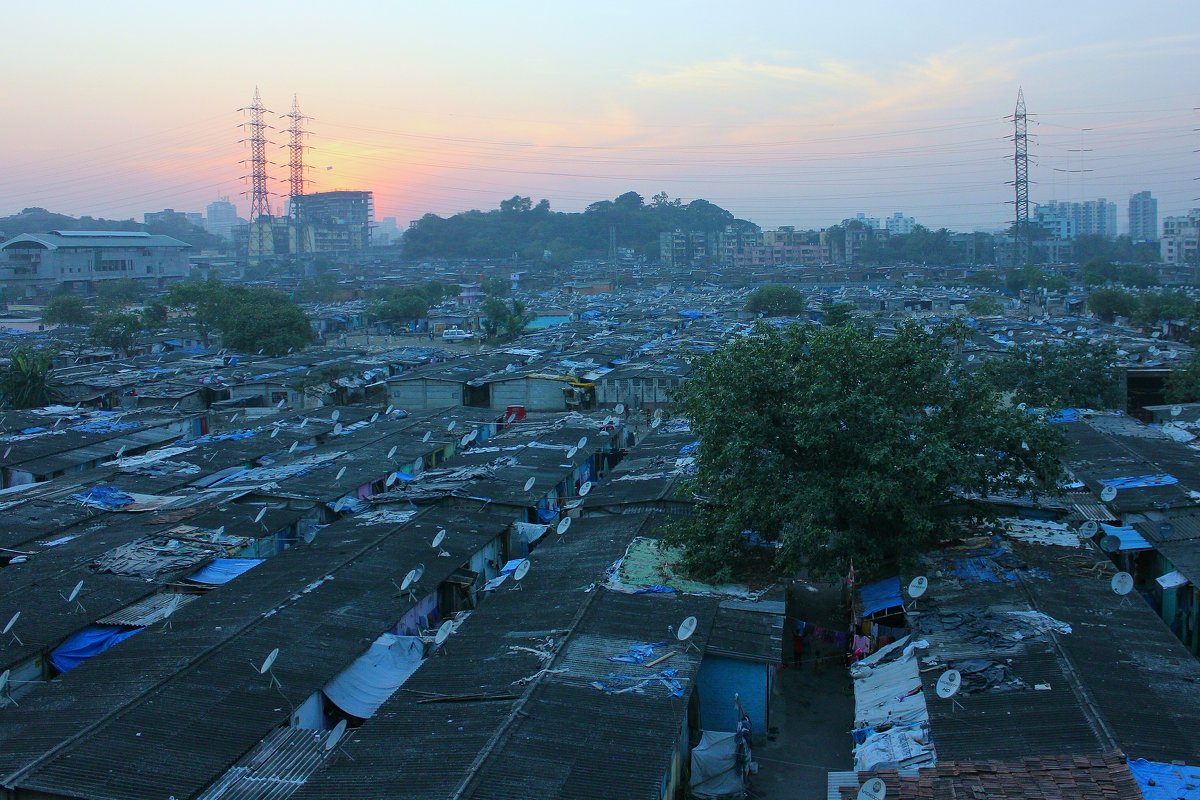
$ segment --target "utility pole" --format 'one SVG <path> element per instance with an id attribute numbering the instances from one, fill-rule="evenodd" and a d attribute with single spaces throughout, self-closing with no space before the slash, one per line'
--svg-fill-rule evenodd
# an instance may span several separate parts
<path id="1" fill-rule="evenodd" d="M 292 122 L 286 132 L 290 135 L 289 144 L 284 146 L 289 150 L 289 195 L 290 199 L 289 216 L 298 220 L 300 209 L 297 199 L 305 194 L 304 161 L 304 151 L 305 147 L 303 139 L 306 132 L 303 128 L 303 121 L 311 119 L 301 114 L 298 104 L 298 98 L 294 95 L 291 111 L 281 117 Z"/>
<path id="2" fill-rule="evenodd" d="M 1017 102 L 1013 116 L 1014 126 L 1015 212 L 1013 257 L 1015 265 L 1023 265 L 1030 262 L 1031 248 L 1029 220 L 1028 139 L 1027 126 L 1027 113 L 1022 89 L 1019 88 Z"/>
<path id="3" fill-rule="evenodd" d="M 241 126 L 246 128 L 249 135 L 242 141 L 250 145 L 250 157 L 245 161 L 250 167 L 250 174 L 242 177 L 250 179 L 250 191 L 242 194 L 250 194 L 250 232 L 249 253 L 252 259 L 272 250 L 271 211 L 269 201 L 266 149 L 268 142 L 265 131 L 271 127 L 264 123 L 264 114 L 269 112 L 262 105 L 258 87 L 256 87 L 252 105 L 240 110 L 250 112 L 249 120 Z"/>

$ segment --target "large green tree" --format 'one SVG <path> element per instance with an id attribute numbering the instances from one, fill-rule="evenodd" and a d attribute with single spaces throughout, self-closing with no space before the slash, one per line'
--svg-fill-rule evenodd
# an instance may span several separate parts
<path id="1" fill-rule="evenodd" d="M 804 565 L 818 573 L 836 574 L 852 564 L 862 572 L 910 557 L 940 540 L 965 496 L 1005 490 L 1051 489 L 1059 476 L 1060 433 L 1037 416 L 1003 405 L 993 386 L 970 375 L 944 344 L 944 332 L 905 322 L 893 338 L 875 337 L 851 327 L 775 329 L 761 324 L 752 334 L 699 359 L 679 398 L 701 442 L 692 489 L 706 500 L 697 516 L 676 522 L 669 539 L 684 547 L 686 566 L 702 578 L 726 581 L 752 565 L 787 574 Z"/>
<path id="2" fill-rule="evenodd" d="M 803 313 L 805 309 L 805 299 L 804 294 L 794 287 L 782 285 L 769 285 L 758 288 L 747 297 L 746 310 L 758 314 L 763 314 L 767 316 L 795 316 Z"/>
<path id="3" fill-rule="evenodd" d="M 53 384 L 50 373 L 53 356 L 50 352 L 36 350 L 26 347 L 15 349 L 10 355 L 8 365 L 0 369 L 0 397 L 7 407 L 21 409 L 45 407 L 59 399 L 59 392 Z"/>
<path id="4" fill-rule="evenodd" d="M 97 317 L 92 324 L 89 333 L 90 337 L 95 344 L 115 350 L 127 356 L 142 326 L 141 320 L 137 315 L 124 313 L 106 313 Z"/>
<path id="5" fill-rule="evenodd" d="M 1089 295 L 1086 302 L 1089 310 L 1104 322 L 1112 322 L 1118 317 L 1132 318 L 1139 310 L 1139 301 L 1137 297 L 1120 289 L 1112 288 L 1102 288 L 1094 291 Z"/>
<path id="6" fill-rule="evenodd" d="M 85 307 L 81 298 L 72 294 L 62 294 L 52 298 L 47 305 L 42 317 L 43 321 L 53 324 L 70 325 L 86 325 L 92 320 L 92 313 Z"/>
<path id="7" fill-rule="evenodd" d="M 981 369 L 982 374 L 1002 392 L 1012 392 L 1013 402 L 1039 407 L 1117 408 L 1122 404 L 1121 373 L 1116 366 L 1117 355 L 1115 346 L 1109 342 L 1094 344 L 1072 340 L 1064 343 L 1047 342 L 1019 348 L 1010 353 L 987 362 Z"/>

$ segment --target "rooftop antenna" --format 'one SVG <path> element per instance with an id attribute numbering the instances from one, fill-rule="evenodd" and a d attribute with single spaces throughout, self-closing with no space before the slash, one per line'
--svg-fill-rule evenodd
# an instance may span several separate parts
<path id="1" fill-rule="evenodd" d="M 470 444 L 472 440 L 470 434 L 464 434 L 460 440 L 460 448 L 466 448 Z"/>
<path id="2" fill-rule="evenodd" d="M 928 589 L 928 578 L 922 575 L 914 577 L 910 582 L 907 588 L 907 592 L 912 601 L 906 610 L 915 612 L 917 607 L 916 600 L 924 595 Z"/>
<path id="3" fill-rule="evenodd" d="M 178 593 L 174 593 L 163 610 L 163 621 L 162 632 L 172 629 L 171 617 L 178 609 L 182 603 L 182 596 Z"/>
<path id="4" fill-rule="evenodd" d="M 585 481 L 579 488 L 579 497 L 585 497 L 589 494 L 593 487 L 592 481 Z"/>
<path id="5" fill-rule="evenodd" d="M 380 415 L 379 415 L 378 411 L 371 416 L 370 421 L 372 424 L 378 421 Z"/>
<path id="6" fill-rule="evenodd" d="M 588 436 L 582 436 L 575 445 L 576 449 L 581 450 L 587 446 L 588 440 Z"/>
<path id="7" fill-rule="evenodd" d="M 961 675 L 959 671 L 955 669 L 949 669 L 940 676 L 937 682 L 935 689 L 936 693 L 939 698 L 952 700 L 952 709 L 956 707 L 962 710 L 966 709 L 954 698 L 961 687 Z"/>
<path id="8" fill-rule="evenodd" d="M 441 547 L 441 546 L 445 540 L 447 533 L 444 529 L 439 529 L 432 540 L 431 547 L 436 550 L 439 557 L 449 557 L 449 553 Z"/>
<path id="9" fill-rule="evenodd" d="M 861 786 L 855 800 L 884 800 L 886 793 L 886 784 L 881 778 L 875 777 L 868 780 Z"/>
<path id="10" fill-rule="evenodd" d="M 389 450 L 387 456 L 388 460 L 393 459 L 398 449 L 398 446 L 392 446 Z"/>
<path id="11" fill-rule="evenodd" d="M 342 740 L 347 728 L 347 719 L 342 719 L 335 726 L 330 733 L 323 746 L 326 753 L 335 749 Z M 339 752 L 344 754 L 353 760 L 343 749 L 338 748 Z"/>
<path id="12" fill-rule="evenodd" d="M 1101 492 L 1101 499 L 1105 502 L 1112 502 L 1117 497 L 1117 489 L 1112 486 L 1105 486 Z"/>
<path id="13" fill-rule="evenodd" d="M 255 524 L 261 522 L 266 513 L 268 509 L 265 505 L 264 507 L 260 509 L 256 516 L 254 520 Z"/>
<path id="14" fill-rule="evenodd" d="M 624 415 L 626 410 L 625 404 L 621 403 L 617 403 L 614 410 L 617 415 Z"/>
<path id="15" fill-rule="evenodd" d="M 9 642 L 10 646 L 13 640 L 22 646 L 25 645 L 14 629 L 14 627 L 21 615 L 21 611 L 17 611 L 12 616 L 2 630 L 0 630 L 0 636 L 11 634 L 13 639 Z"/>
<path id="16" fill-rule="evenodd" d="M 1117 595 L 1121 597 L 1121 605 L 1129 605 L 1128 596 L 1134 588 L 1134 578 L 1130 573 L 1122 571 L 1113 575 L 1110 581 L 1110 589 Z"/>
<path id="17" fill-rule="evenodd" d="M 521 588 L 520 582 L 528 573 L 531 567 L 531 562 L 527 559 L 523 559 L 514 570 L 513 574 L 514 582 L 514 590 Z"/>
<path id="18" fill-rule="evenodd" d="M 80 579 L 67 596 L 59 595 L 69 604 L 73 604 L 80 611 L 86 613 L 86 609 L 78 599 L 84 585 L 84 581 Z"/>
<path id="19" fill-rule="evenodd" d="M 276 426 L 272 430 L 270 434 L 270 438 L 276 438 L 280 430 L 280 428 Z"/>
<path id="20" fill-rule="evenodd" d="M 451 420 L 447 426 L 446 431 L 451 433 L 457 426 L 457 420 Z"/>
<path id="21" fill-rule="evenodd" d="M 385 481 L 385 486 L 389 488 L 394 485 L 397 480 L 397 474 L 394 472 L 390 472 Z"/>
<path id="22" fill-rule="evenodd" d="M 565 517 L 560 520 L 556 527 L 556 533 L 559 537 L 565 535 L 571 526 L 572 522 L 572 517 Z"/>
<path id="23" fill-rule="evenodd" d="M 336 409 L 331 412 L 331 420 L 336 423 L 340 418 L 340 411 Z"/>
<path id="24" fill-rule="evenodd" d="M 445 643 L 453 631 L 454 626 L 453 621 L 448 619 L 443 622 L 439 627 L 435 636 L 434 645 L 435 643 L 435 649 L 440 648 L 442 653 L 446 652 Z"/>
<path id="25" fill-rule="evenodd" d="M 343 430 L 343 425 L 339 422 L 334 424 L 333 435 L 337 436 L 342 434 Z"/>
<path id="26" fill-rule="evenodd" d="M 394 410 L 394 406 L 390 405 L 389 405 L 386 410 L 386 415 L 388 416 L 392 415 Z"/>
<path id="27" fill-rule="evenodd" d="M 431 431 L 427 431 L 422 437 L 422 442 L 427 443 L 431 439 L 432 433 Z"/>
<path id="28" fill-rule="evenodd" d="M 336 475 L 335 480 L 341 480 L 347 470 L 347 466 L 342 466 Z"/>
<path id="29" fill-rule="evenodd" d="M 576 455 L 578 451 L 578 448 L 573 446 L 567 452 L 567 456 L 568 460 L 573 459 Z"/>
<path id="30" fill-rule="evenodd" d="M 419 565 L 415 568 L 411 569 L 402 580 L 401 584 L 397 587 L 402 594 L 407 594 L 410 602 L 416 603 L 417 601 L 413 588 L 419 581 L 423 575 L 424 569 L 423 565 Z"/>
<path id="31" fill-rule="evenodd" d="M 294 441 L 291 445 L 288 450 L 289 453 L 293 453 L 297 447 L 299 443 L 299 441 Z"/>
<path id="32" fill-rule="evenodd" d="M 700 653 L 699 649 L 691 639 L 698 625 L 698 620 L 694 615 L 690 615 L 681 622 L 675 635 L 678 641 L 684 644 L 684 652 L 690 649 Z"/>
<path id="33" fill-rule="evenodd" d="M 272 686 L 282 689 L 282 684 L 273 673 L 272 668 L 278 657 L 280 652 L 277 646 L 269 654 L 260 666 L 256 668 L 260 675 L 267 674 L 270 678 L 269 687 Z"/>

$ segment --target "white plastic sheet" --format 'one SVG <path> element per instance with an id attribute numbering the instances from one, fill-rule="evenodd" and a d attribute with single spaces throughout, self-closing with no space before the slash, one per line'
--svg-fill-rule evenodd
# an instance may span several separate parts
<path id="1" fill-rule="evenodd" d="M 714 798 L 741 794 L 744 790 L 744 783 L 737 762 L 737 734 L 727 732 L 703 731 L 699 744 L 692 750 L 690 786 L 694 796 L 700 798 Z"/>
<path id="2" fill-rule="evenodd" d="M 378 709 L 407 679 L 420 665 L 424 657 L 424 643 L 417 637 L 384 634 L 375 641 L 367 652 L 330 681 L 324 688 L 325 695 L 346 713 L 364 719 L 372 716 Z"/>

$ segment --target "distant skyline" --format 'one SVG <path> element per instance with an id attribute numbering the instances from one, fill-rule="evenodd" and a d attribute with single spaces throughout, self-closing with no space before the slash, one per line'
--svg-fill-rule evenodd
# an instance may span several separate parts
<path id="1" fill-rule="evenodd" d="M 272 177 L 286 178 L 285 119 L 294 93 L 309 117 L 311 191 L 361 189 L 375 192 L 377 218 L 396 216 L 402 226 L 424 214 L 493 208 L 513 194 L 548 199 L 555 210 L 572 211 L 628 191 L 710 201 L 762 226 L 824 227 L 860 212 L 883 219 L 898 211 L 931 228 L 998 229 L 1012 218 L 1011 121 L 1018 87 L 1023 87 L 1031 118 L 1031 201 L 1105 199 L 1116 203 L 1123 231 L 1129 195 L 1148 189 L 1157 198 L 1160 219 L 1200 205 L 1200 93 L 1191 87 L 1200 68 L 1200 4 L 1193 2 L 977 3 L 926 2 L 837 4 L 672 2 L 383 4 L 364 1 L 167 4 L 80 1 L 6 8 L 0 138 L 0 217 L 34 205 L 61 213 L 135 219 L 162 208 L 201 212 L 217 196 L 228 196 L 246 214 L 241 114 L 258 85 L 276 127 Z"/>

